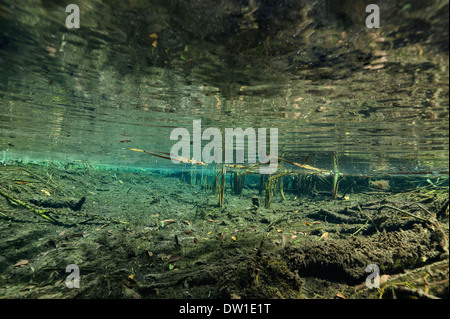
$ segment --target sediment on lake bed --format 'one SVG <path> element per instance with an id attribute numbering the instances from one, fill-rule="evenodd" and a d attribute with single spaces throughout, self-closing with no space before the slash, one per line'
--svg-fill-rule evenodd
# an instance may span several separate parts
<path id="1" fill-rule="evenodd" d="M 0 196 L 0 274 L 0 285 L 3 298 L 336 298 L 372 298 L 401 296 L 405 298 L 448 297 L 448 187 L 430 185 L 425 188 L 375 192 L 362 183 L 349 192 L 349 200 L 333 200 L 331 195 L 319 192 L 299 194 L 285 185 L 284 198 L 277 191 L 272 198 L 270 208 L 254 207 L 255 197 L 264 198 L 257 187 L 244 187 L 239 195 L 226 188 L 223 207 L 217 206 L 217 196 L 212 191 L 177 177 L 156 173 L 134 173 L 115 171 L 65 169 L 37 166 L 5 166 L 0 170 L 5 196 Z M 366 266 L 376 264 L 383 279 L 380 288 L 383 293 L 365 289 Z M 68 264 L 76 264 L 80 267 L 81 285 L 80 289 L 68 289 L 65 284 Z M 67 203 L 75 203 L 85 196 L 80 210 L 74 210 Z M 54 223 L 33 211 L 44 211 L 58 222 Z M 19 205 L 13 198 L 27 205 Z M 47 200 L 31 201 L 40 197 Z"/>

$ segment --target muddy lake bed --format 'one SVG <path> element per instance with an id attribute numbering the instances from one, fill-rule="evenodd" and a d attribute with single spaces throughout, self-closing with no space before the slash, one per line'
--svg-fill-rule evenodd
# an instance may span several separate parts
<path id="1" fill-rule="evenodd" d="M 158 172 L 107 170 L 30 165 L 10 165 L 1 167 L 0 228 L 1 268 L 0 289 L 2 298 L 56 298 L 205 299 L 307 299 L 448 298 L 448 177 L 407 176 L 378 178 L 346 177 L 349 187 L 345 196 L 335 199 L 325 189 L 326 182 L 309 177 L 309 187 L 299 186 L 300 176 L 284 176 L 283 193 L 275 190 L 269 207 L 265 208 L 264 191 L 259 189 L 256 177 L 247 177 L 239 195 L 226 183 L 223 207 L 218 207 L 217 196 L 197 173 L 169 174 Z M 66 266 L 74 264 L 80 269 L 80 289 L 68 289 Z M 379 275 L 379 289 L 369 289 L 365 282 L 372 272 L 365 269 L 370 265 L 376 265 Z M 381 179 L 391 185 L 387 190 L 376 186 Z"/>

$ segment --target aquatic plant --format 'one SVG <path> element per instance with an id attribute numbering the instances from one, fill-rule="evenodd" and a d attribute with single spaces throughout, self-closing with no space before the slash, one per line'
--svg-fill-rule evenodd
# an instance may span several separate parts
<path id="1" fill-rule="evenodd" d="M 218 206 L 221 207 L 223 206 L 224 194 L 225 188 L 226 170 L 226 165 L 222 163 L 221 176 L 221 182 L 220 184 L 218 194 L 219 192 L 218 199 Z"/>

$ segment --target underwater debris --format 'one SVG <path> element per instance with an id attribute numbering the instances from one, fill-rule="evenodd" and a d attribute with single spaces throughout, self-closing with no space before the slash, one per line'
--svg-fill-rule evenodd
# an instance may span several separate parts
<path id="1" fill-rule="evenodd" d="M 351 187 L 352 187 L 357 183 L 353 180 L 345 190 L 342 196 L 340 196 L 340 199 L 347 200 L 349 199 L 349 195 L 348 197 L 347 194 Z"/>
<path id="2" fill-rule="evenodd" d="M 84 196 L 80 199 L 70 197 L 61 199 L 57 198 L 47 198 L 37 197 L 31 198 L 30 197 L 29 202 L 37 206 L 49 208 L 64 208 L 68 207 L 74 211 L 79 211 L 85 202 L 86 198 Z"/>
<path id="3" fill-rule="evenodd" d="M 223 207 L 224 201 L 225 183 L 227 172 L 227 168 L 230 168 L 231 177 L 230 182 L 231 189 L 236 195 L 241 195 L 245 182 L 245 174 L 253 173 L 254 169 L 258 168 L 259 164 L 247 166 L 243 165 L 227 164 L 222 163 L 220 171 L 216 169 L 214 181 L 209 186 L 205 176 L 202 180 L 205 188 L 211 188 L 213 194 L 218 194 L 218 206 Z M 263 173 L 261 176 L 259 191 L 260 196 L 265 184 L 265 207 L 270 208 L 270 201 L 277 186 L 284 201 L 287 201 L 284 194 L 283 179 L 282 177 L 293 173 L 292 171 L 284 169 L 282 172 L 268 178 Z M 337 156 L 334 152 L 334 171 L 317 168 L 306 164 L 311 156 L 307 156 L 302 163 L 295 162 L 279 157 L 277 159 L 298 167 L 311 171 L 311 174 L 328 175 L 334 173 L 335 182 L 333 185 L 333 193 L 336 198 L 339 173 L 337 170 Z M 209 165 L 203 162 L 178 156 L 174 159 L 171 154 L 162 152 L 155 153 L 135 148 L 130 148 L 129 150 L 141 152 L 161 158 L 184 163 L 203 165 Z M 193 177 L 196 173 L 191 171 L 191 185 L 194 185 Z"/>
<path id="4" fill-rule="evenodd" d="M 0 189 L 0 195 L 1 195 L 8 199 L 11 203 L 22 206 L 23 207 L 43 218 L 53 223 L 58 223 L 55 219 L 50 216 L 49 215 L 50 211 L 46 210 L 38 209 L 18 199 L 7 193 L 7 192 Z"/>
<path id="5" fill-rule="evenodd" d="M 192 159 L 184 158 L 186 157 L 176 156 L 175 158 L 171 158 L 169 153 L 165 153 L 161 152 L 159 153 L 164 154 L 166 155 L 161 155 L 143 150 L 134 148 L 130 148 L 129 150 L 146 153 L 147 154 L 165 159 L 171 160 L 174 161 L 178 161 L 181 163 L 187 163 L 201 165 L 207 165 L 206 163 Z"/>

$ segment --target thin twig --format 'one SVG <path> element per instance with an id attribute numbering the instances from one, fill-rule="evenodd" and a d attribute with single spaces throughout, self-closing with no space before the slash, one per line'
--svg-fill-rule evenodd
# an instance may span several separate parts
<path id="1" fill-rule="evenodd" d="M 422 206 L 418 203 L 415 203 L 415 204 L 431 216 L 434 217 L 434 215 L 428 210 Z"/>
<path id="2" fill-rule="evenodd" d="M 405 293 L 410 296 L 412 297 L 416 297 L 420 299 L 441 299 L 441 298 L 431 295 L 419 289 L 415 289 L 401 286 L 395 286 L 392 288 L 398 292 Z"/>
<path id="3" fill-rule="evenodd" d="M 415 215 L 398 208 L 397 208 L 393 206 L 387 205 L 382 205 L 384 206 L 380 206 L 378 210 L 381 210 L 383 208 L 388 208 L 399 211 L 400 212 L 409 216 L 426 222 L 430 222 L 429 220 Z"/>
<path id="4" fill-rule="evenodd" d="M 354 236 L 359 232 L 367 225 L 369 221 L 367 220 L 365 224 L 360 227 L 357 231 L 350 235 L 350 237 L 353 237 Z"/>
<path id="5" fill-rule="evenodd" d="M 370 216 L 364 213 L 359 205 L 357 206 L 361 214 L 367 217 L 369 221 L 370 220 L 371 221 L 377 231 L 378 234 L 379 232 L 379 231 L 376 225 L 373 221 Z"/>

